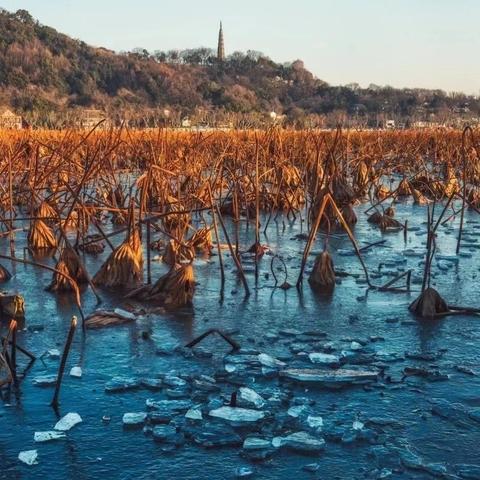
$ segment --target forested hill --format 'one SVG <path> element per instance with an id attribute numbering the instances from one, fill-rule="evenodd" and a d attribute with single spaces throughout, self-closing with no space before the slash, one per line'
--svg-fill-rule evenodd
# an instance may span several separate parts
<path id="1" fill-rule="evenodd" d="M 313 76 L 299 60 L 286 64 L 276 63 L 258 52 L 234 53 L 223 62 L 218 62 L 212 50 L 204 48 L 182 51 L 152 52 L 136 48 L 133 52 L 118 53 L 102 48 L 95 48 L 39 23 L 24 9 L 13 13 L 0 10 L 0 103 L 37 120 L 65 115 L 75 107 L 102 108 L 111 114 L 149 117 L 167 109 L 179 118 L 188 115 L 201 115 L 222 118 L 241 116 L 260 117 L 274 111 L 290 122 L 304 122 L 309 119 L 332 118 L 336 121 L 347 116 L 365 124 L 378 121 L 379 116 L 401 119 L 412 118 L 442 121 L 444 117 L 461 114 L 479 115 L 480 101 L 462 94 L 448 95 L 440 90 L 401 89 L 373 86 L 363 89 L 355 85 L 341 87 L 331 86 Z"/>

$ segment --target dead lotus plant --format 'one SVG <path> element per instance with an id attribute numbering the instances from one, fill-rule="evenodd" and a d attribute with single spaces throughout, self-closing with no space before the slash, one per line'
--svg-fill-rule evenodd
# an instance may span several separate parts
<path id="1" fill-rule="evenodd" d="M 143 257 L 142 246 L 138 229 L 134 226 L 127 234 L 126 238 L 122 244 L 115 248 L 108 258 L 93 278 L 94 284 L 109 287 L 126 287 L 138 284 L 141 280 L 143 275 Z"/>
<path id="2" fill-rule="evenodd" d="M 32 221 L 28 234 L 28 244 L 31 249 L 34 250 L 53 249 L 57 247 L 57 242 L 54 234 L 52 229 L 43 221 L 38 219 Z"/>
<path id="3" fill-rule="evenodd" d="M 46 201 L 42 201 L 36 210 L 36 216 L 38 217 L 50 225 L 51 224 L 55 221 L 58 220 L 58 215 L 54 208 L 47 202 Z"/>
<path id="4" fill-rule="evenodd" d="M 378 226 L 382 231 L 386 231 L 390 229 L 399 229 L 404 227 L 400 222 L 385 212 L 386 213 L 382 213 L 376 210 L 373 214 L 371 214 L 367 220 L 368 222 Z M 392 213 L 390 210 L 388 213 Z"/>
<path id="5" fill-rule="evenodd" d="M 202 227 L 195 231 L 195 232 L 188 241 L 188 244 L 197 252 L 210 254 L 213 248 L 212 233 L 212 227 Z"/>
<path id="6" fill-rule="evenodd" d="M 436 289 L 429 287 L 424 290 L 414 302 L 410 303 L 409 310 L 421 318 L 434 318 L 448 312 L 449 310 L 448 306 L 444 299 L 440 295 Z"/>
<path id="7" fill-rule="evenodd" d="M 7 281 L 11 279 L 11 275 L 9 271 L 2 265 L 0 263 L 0 283 L 6 282 Z"/>
<path id="8" fill-rule="evenodd" d="M 4 354 L 0 351 L 0 387 L 7 385 L 12 382 L 12 375 L 11 370 Z"/>
<path id="9" fill-rule="evenodd" d="M 308 280 L 312 288 L 320 292 L 327 293 L 331 292 L 334 288 L 336 279 L 335 274 L 333 261 L 331 256 L 326 249 L 316 257 L 314 265 L 309 277 Z"/>
<path id="10" fill-rule="evenodd" d="M 65 246 L 60 256 L 59 261 L 55 267 L 57 271 L 53 273 L 52 281 L 47 289 L 51 291 L 77 291 L 77 285 L 87 283 L 88 279 L 87 275 L 76 252 L 69 246 Z M 73 284 L 74 281 L 76 285 Z"/>
<path id="11" fill-rule="evenodd" d="M 195 289 L 194 271 L 191 263 L 183 265 L 176 264 L 153 285 L 146 285 L 139 288 L 130 293 L 128 297 L 143 301 L 153 302 L 162 306 L 168 309 L 175 309 L 192 306 Z"/>
<path id="12" fill-rule="evenodd" d="M 168 265 L 172 266 L 176 264 L 184 263 L 188 263 L 192 262 L 195 256 L 195 252 L 192 246 L 188 242 L 187 244 L 181 243 L 174 239 L 170 239 L 167 243 L 162 257 L 163 261 Z"/>

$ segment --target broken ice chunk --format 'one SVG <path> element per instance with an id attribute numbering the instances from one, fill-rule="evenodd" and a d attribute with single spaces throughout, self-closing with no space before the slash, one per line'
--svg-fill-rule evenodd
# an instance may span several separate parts
<path id="1" fill-rule="evenodd" d="M 262 411 L 242 408 L 237 408 L 225 406 L 217 409 L 211 410 L 209 413 L 210 416 L 222 419 L 235 425 L 240 424 L 248 424 L 256 422 L 264 418 L 266 414 Z"/>
<path id="2" fill-rule="evenodd" d="M 26 451 L 23 451 L 19 453 L 18 458 L 19 460 L 28 465 L 31 465 L 38 464 L 38 451 L 36 450 L 30 450 Z"/>
<path id="3" fill-rule="evenodd" d="M 317 416 L 309 415 L 307 418 L 307 424 L 312 428 L 319 428 L 323 426 L 323 419 L 321 416 Z"/>
<path id="4" fill-rule="evenodd" d="M 339 356 L 331 354 L 313 352 L 309 354 L 309 358 L 312 363 L 331 365 L 339 363 L 340 359 Z"/>
<path id="5" fill-rule="evenodd" d="M 74 427 L 74 426 L 82 422 L 82 419 L 78 413 L 68 413 L 62 418 L 58 421 L 54 428 L 55 430 L 62 431 L 67 431 Z"/>
<path id="6" fill-rule="evenodd" d="M 201 420 L 203 419 L 202 412 L 199 408 L 192 408 L 188 410 L 185 415 L 185 418 L 192 420 Z"/>
<path id="7" fill-rule="evenodd" d="M 261 396 L 256 392 L 254 390 L 247 387 L 241 387 L 239 390 L 240 395 L 238 400 L 242 403 L 246 404 L 246 406 L 253 406 L 256 408 L 261 408 L 265 405 L 265 401 L 262 396 Z"/>
<path id="8" fill-rule="evenodd" d="M 145 422 L 147 415 L 145 412 L 132 412 L 130 413 L 125 413 L 122 420 L 124 426 L 134 426 L 143 424 Z"/>
<path id="9" fill-rule="evenodd" d="M 57 431 L 44 431 L 42 432 L 35 432 L 34 435 L 34 441 L 37 442 L 45 442 L 59 439 L 66 438 L 66 437 L 65 433 Z"/>
<path id="10" fill-rule="evenodd" d="M 70 372 L 70 376 L 77 378 L 81 378 L 82 376 L 82 368 L 79 366 L 75 366 L 71 368 Z"/>
<path id="11" fill-rule="evenodd" d="M 35 377 L 32 381 L 33 385 L 41 387 L 54 386 L 57 380 L 57 375 L 45 375 L 43 376 L 39 376 Z"/>
<path id="12" fill-rule="evenodd" d="M 264 366 L 273 368 L 277 368 L 285 366 L 285 363 L 267 354 L 263 353 L 262 353 L 258 355 L 258 361 Z"/>

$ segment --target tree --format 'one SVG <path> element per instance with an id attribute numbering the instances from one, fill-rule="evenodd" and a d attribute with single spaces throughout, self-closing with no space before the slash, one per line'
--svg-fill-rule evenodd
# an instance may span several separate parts
<path id="1" fill-rule="evenodd" d="M 15 12 L 14 17 L 18 20 L 23 23 L 34 23 L 34 19 L 33 18 L 28 11 L 23 9 L 20 9 Z"/>

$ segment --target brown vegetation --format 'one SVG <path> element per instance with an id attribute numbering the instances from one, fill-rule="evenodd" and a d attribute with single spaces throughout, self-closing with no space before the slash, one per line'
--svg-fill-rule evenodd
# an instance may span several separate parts
<path id="1" fill-rule="evenodd" d="M 73 290 L 80 304 L 78 284 L 87 282 L 92 286 L 134 288 L 134 298 L 159 303 L 170 308 L 192 304 L 195 287 L 193 267 L 196 254 L 210 254 L 216 245 L 226 244 L 247 292 L 249 292 L 238 249 L 238 229 L 229 237 L 224 217 L 229 216 L 235 225 L 242 219 L 255 222 L 255 241 L 250 249 L 257 265 L 266 249 L 260 242 L 259 232 L 280 215 L 292 220 L 302 217 L 310 233 L 301 271 L 303 275 L 309 251 L 319 228 L 328 234 L 340 228 L 347 232 L 360 256 L 352 231 L 358 218 L 352 206 L 371 199 L 369 221 L 383 231 L 406 228 L 394 215 L 396 201 L 412 201 L 420 204 L 448 202 L 455 196 L 475 207 L 480 197 L 480 168 L 475 143 L 467 144 L 460 131 L 438 130 L 391 132 L 292 131 L 273 128 L 266 131 L 246 131 L 191 133 L 163 129 L 143 131 L 122 129 L 106 131 L 16 131 L 0 132 L 0 177 L 4 186 L 0 192 L 1 227 L 13 245 L 18 234 L 16 218 L 24 218 L 30 226 L 27 237 L 31 252 L 64 246 L 53 274 L 51 291 Z M 153 284 L 140 286 L 144 276 L 143 238 L 151 248 L 160 249 L 170 270 Z M 332 289 L 336 281 L 331 258 L 325 250 L 316 260 L 310 279 L 311 285 Z M 98 255 L 105 247 L 112 251 L 91 282 L 78 251 Z M 124 242 L 115 247 L 111 238 L 122 232 L 126 234 Z M 218 254 L 223 286 L 224 272 L 220 248 Z M 262 213 L 266 219 L 264 227 L 259 224 Z"/>

